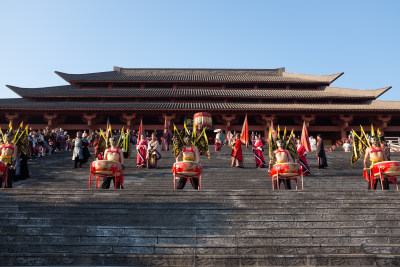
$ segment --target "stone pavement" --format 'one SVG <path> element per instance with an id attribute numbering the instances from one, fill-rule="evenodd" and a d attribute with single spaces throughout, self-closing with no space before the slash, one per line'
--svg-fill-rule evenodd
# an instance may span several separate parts
<path id="1" fill-rule="evenodd" d="M 211 159 L 202 158 L 203 170 L 203 191 L 194 191 L 188 183 L 183 191 L 173 191 L 171 169 L 173 158 L 170 152 L 163 152 L 157 170 L 137 169 L 135 159 L 127 160 L 124 190 L 88 190 L 89 164 L 80 169 L 74 169 L 70 152 L 59 152 L 52 156 L 29 161 L 32 178 L 14 183 L 14 189 L 1 189 L 0 194 L 0 265 L 62 265 L 153 266 L 157 265 L 180 266 L 227 265 L 241 266 L 252 265 L 301 265 L 400 265 L 400 255 L 399 194 L 391 184 L 390 191 L 366 191 L 366 181 L 361 177 L 362 161 L 350 166 L 350 153 L 338 152 L 327 153 L 329 168 L 324 170 L 316 170 L 316 156 L 312 153 L 308 158 L 313 175 L 305 177 L 305 191 L 272 191 L 271 179 L 267 177 L 266 169 L 256 169 L 251 149 L 244 149 L 245 169 L 230 168 L 230 147 L 223 147 L 222 153 L 211 152 Z M 391 160 L 400 160 L 400 156 L 394 153 Z"/>

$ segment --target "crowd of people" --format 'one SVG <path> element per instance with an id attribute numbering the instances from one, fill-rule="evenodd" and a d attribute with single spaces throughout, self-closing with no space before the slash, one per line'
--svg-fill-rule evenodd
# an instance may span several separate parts
<path id="1" fill-rule="evenodd" d="M 12 181 L 29 178 L 28 161 L 37 158 L 52 155 L 58 151 L 72 151 L 72 159 L 74 163 L 74 168 L 82 168 L 84 163 L 88 162 L 92 156 L 89 151 L 89 147 L 96 147 L 100 136 L 100 131 L 96 130 L 89 134 L 85 131 L 78 131 L 73 140 L 68 132 L 60 128 L 53 129 L 47 128 L 37 130 L 29 129 L 28 139 L 29 153 L 20 150 L 12 143 L 13 137 L 13 131 L 3 136 L 2 144 L 0 148 L 2 161 L 8 163 L 8 179 L 1 178 L 1 186 L 12 188 Z M 161 151 L 168 151 L 173 138 L 170 132 L 166 129 L 162 132 L 144 132 L 139 135 L 133 130 L 128 130 L 130 135 L 122 135 L 124 137 L 129 136 L 129 142 L 136 150 L 136 168 L 157 168 L 157 161 L 161 159 Z M 302 165 L 303 175 L 310 175 L 311 171 L 306 159 L 308 151 L 301 142 L 300 138 L 296 139 L 297 143 L 297 155 L 296 159 L 285 150 L 283 141 L 279 140 L 277 149 L 271 154 L 269 164 L 264 157 L 264 141 L 261 135 L 252 131 L 249 140 L 254 154 L 256 168 L 270 168 L 276 162 L 296 162 Z M 243 168 L 242 142 L 240 133 L 232 132 L 225 133 L 219 129 L 215 138 L 215 151 L 220 152 L 223 145 L 228 145 L 232 148 L 231 157 L 231 167 Z M 118 142 L 115 138 L 121 135 L 121 131 L 115 130 L 111 133 L 114 137 L 109 140 L 109 146 L 104 153 L 100 153 L 96 159 L 115 160 L 124 165 L 124 158 L 128 157 L 127 151 L 116 147 Z M 326 168 L 328 164 L 323 141 L 321 135 L 318 135 L 316 140 L 311 136 L 309 140 L 311 151 L 315 151 L 318 159 L 318 168 Z M 386 144 L 386 140 L 381 138 L 382 147 L 373 149 L 366 154 L 370 157 L 375 152 L 383 153 L 382 159 L 390 160 L 390 149 Z M 350 151 L 352 139 L 345 139 L 343 146 L 344 151 Z M 109 188 L 111 180 L 106 178 L 101 188 Z M 183 154 L 194 152 L 185 144 Z M 178 183 L 178 188 L 183 188 L 183 180 Z M 121 189 L 123 181 L 115 181 Z M 284 186 L 290 190 L 290 182 Z M 199 157 L 193 157 L 197 162 Z M 371 142 L 375 139 L 371 137 Z"/>

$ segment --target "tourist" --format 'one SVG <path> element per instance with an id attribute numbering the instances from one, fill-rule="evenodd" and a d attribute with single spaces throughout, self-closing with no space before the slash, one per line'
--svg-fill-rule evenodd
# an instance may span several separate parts
<path id="1" fill-rule="evenodd" d="M 371 168 L 373 164 L 384 161 L 387 161 L 387 158 L 384 152 L 378 143 L 378 138 L 375 136 L 370 136 L 370 140 L 371 146 L 367 148 L 365 152 L 364 163 L 364 177 L 367 179 L 368 183 L 368 189 L 371 189 L 375 190 L 376 188 L 377 183 L 378 179 L 374 179 L 372 182 L 372 189 L 371 187 L 371 179 L 374 177 L 369 177 L 369 174 L 367 165 L 368 157 L 371 163 L 370 169 Z M 381 181 L 384 190 L 388 190 L 389 189 L 388 178 L 383 178 L 385 180 Z"/>
<path id="2" fill-rule="evenodd" d="M 76 137 L 72 142 L 72 146 L 73 152 L 72 160 L 74 160 L 74 168 L 77 168 L 79 162 L 79 167 L 82 168 L 82 165 L 84 158 L 82 144 L 82 134 L 81 132 L 77 132 Z"/>
<path id="3" fill-rule="evenodd" d="M 223 131 L 221 131 L 220 136 L 221 143 L 222 145 L 226 145 L 226 139 L 225 132 Z"/>
<path id="4" fill-rule="evenodd" d="M 231 131 L 228 131 L 227 136 L 226 134 L 227 143 L 229 146 L 233 146 L 234 144 L 234 136 Z"/>
<path id="5" fill-rule="evenodd" d="M 88 139 L 87 138 L 88 134 L 86 132 L 82 134 L 82 142 L 83 158 L 83 162 L 81 163 L 86 163 L 91 156 L 90 151 L 89 153 L 89 148 L 88 148 L 90 143 Z"/>
<path id="6" fill-rule="evenodd" d="M 258 135 L 256 135 L 255 138 L 255 140 L 252 146 L 252 149 L 255 156 L 255 160 L 256 168 L 265 168 L 266 165 L 263 153 L 263 143 L 261 139 L 260 139 Z"/>
<path id="7" fill-rule="evenodd" d="M 277 148 L 278 149 L 273 152 L 273 157 L 270 161 L 269 165 L 269 169 L 270 171 L 274 164 L 286 163 L 291 162 L 289 163 L 293 163 L 293 159 L 288 151 L 284 149 L 285 145 L 285 141 L 283 140 L 278 139 L 276 142 Z M 280 179 L 279 182 L 279 186 L 282 181 L 283 181 L 285 189 L 290 190 L 291 188 L 291 184 L 290 179 Z M 275 179 L 274 182 L 274 188 L 277 189 L 278 187 L 278 183 Z"/>
<path id="8" fill-rule="evenodd" d="M 311 151 L 316 151 L 317 148 L 316 143 L 317 145 L 316 139 L 312 136 L 309 137 L 309 138 L 311 149 Z"/>
<path id="9" fill-rule="evenodd" d="M 161 148 L 156 136 L 156 134 L 154 131 L 151 136 L 151 139 L 148 145 L 147 152 L 147 168 L 157 168 L 157 162 L 161 157 Z"/>
<path id="10" fill-rule="evenodd" d="M 387 160 L 389 161 L 391 160 L 390 157 L 391 159 L 390 150 L 390 144 L 388 144 L 384 136 L 381 136 L 380 138 L 381 142 L 381 146 L 383 150 Z"/>
<path id="11" fill-rule="evenodd" d="M 167 128 L 165 128 L 163 133 L 162 140 L 162 151 L 169 151 L 170 135 Z"/>
<path id="12" fill-rule="evenodd" d="M 222 142 L 220 138 L 221 134 L 221 131 L 218 131 L 216 135 L 214 146 L 215 146 L 215 151 L 217 152 L 221 151 L 222 146 Z"/>
<path id="13" fill-rule="evenodd" d="M 317 137 L 317 146 L 316 153 L 318 160 L 318 169 L 324 168 L 328 167 L 327 159 L 324 147 L 324 144 L 322 138 L 320 134 L 318 134 Z"/>
<path id="14" fill-rule="evenodd" d="M 344 151 L 346 152 L 350 152 L 351 146 L 349 142 L 347 141 L 349 140 L 345 140 L 343 146 Z"/>
<path id="15" fill-rule="evenodd" d="M 104 155 L 104 160 L 119 162 L 121 165 L 121 173 L 119 176 L 115 177 L 115 175 L 108 177 L 103 178 L 102 190 L 103 189 L 109 189 L 111 184 L 111 180 L 113 180 L 115 188 L 116 189 L 123 189 L 124 177 L 123 173 L 124 165 L 124 159 L 122 154 L 122 150 L 117 145 L 118 141 L 116 137 L 113 137 L 109 139 L 109 140 L 111 147 L 105 150 Z"/>
<path id="16" fill-rule="evenodd" d="M 28 160 L 30 156 L 25 154 L 23 150 L 21 150 L 18 154 L 15 167 L 15 180 L 24 180 L 28 178 L 29 178 L 29 171 L 28 164 Z"/>
<path id="17" fill-rule="evenodd" d="M 200 161 L 200 154 L 198 148 L 192 145 L 192 139 L 190 136 L 186 135 L 183 139 L 184 145 L 181 152 L 176 159 L 176 162 L 184 161 L 189 162 L 194 162 L 199 163 Z M 186 184 L 187 180 L 186 176 L 178 179 L 178 181 L 176 185 L 176 189 L 183 189 Z M 199 185 L 199 178 L 189 178 L 193 188 L 198 191 Z"/>
<path id="18" fill-rule="evenodd" d="M 232 157 L 231 166 L 232 167 L 243 168 L 243 163 L 242 150 L 241 145 L 242 147 L 242 143 L 240 139 L 240 135 L 238 132 L 235 136 L 235 143 L 233 147 L 232 145 L 231 159 Z"/>
<path id="19" fill-rule="evenodd" d="M 301 144 L 301 139 L 297 139 L 297 150 L 299 157 L 298 162 L 301 166 L 302 164 L 303 174 L 305 176 L 311 174 L 309 166 L 307 160 L 306 161 L 307 152 L 304 146 L 304 145 Z"/>
<path id="20" fill-rule="evenodd" d="M 140 136 L 140 140 L 138 141 L 136 146 L 137 152 L 137 168 L 145 168 L 147 160 L 146 159 L 147 149 L 148 143 L 146 138 L 144 134 L 141 134 Z"/>
<path id="21" fill-rule="evenodd" d="M 4 163 L 6 165 L 7 171 L 7 176 L 6 178 L 2 177 L 0 177 L 0 188 L 6 187 L 7 188 L 12 188 L 12 184 L 14 179 L 15 173 L 15 167 L 18 149 L 16 145 L 12 142 L 13 137 L 12 133 L 8 133 L 4 135 L 4 145 L 3 143 L 0 147 L 0 161 Z"/>
<path id="22" fill-rule="evenodd" d="M 254 131 L 252 131 L 250 136 L 251 140 L 251 144 L 253 144 L 255 140 L 255 136 L 258 134 L 254 133 Z"/>

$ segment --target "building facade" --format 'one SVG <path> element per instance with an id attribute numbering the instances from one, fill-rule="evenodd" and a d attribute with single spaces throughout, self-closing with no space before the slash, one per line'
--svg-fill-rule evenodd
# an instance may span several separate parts
<path id="1" fill-rule="evenodd" d="M 240 132 L 245 115 L 248 114 L 249 130 L 266 133 L 271 122 L 300 132 L 304 120 L 311 134 L 322 133 L 326 139 L 334 140 L 346 136 L 351 129 L 359 130 L 361 124 L 368 130 L 371 124 L 380 129 L 388 136 L 397 136 L 400 129 L 400 101 L 381 101 L 376 99 L 392 87 L 373 90 L 339 88 L 330 85 L 344 73 L 329 75 L 311 75 L 286 72 L 284 68 L 266 69 L 151 69 L 114 67 L 114 71 L 83 74 L 69 74 L 55 71 L 70 85 L 36 88 L 24 88 L 8 85 L 6 86 L 22 98 L 0 99 L 0 126 L 7 127 L 10 120 L 16 126 L 22 121 L 34 129 L 46 127 L 60 127 L 67 130 L 92 130 L 105 127 L 108 119 L 114 128 L 128 127 L 137 129 L 142 118 L 145 130 L 163 130 L 165 118 L 169 127 L 173 124 L 182 126 L 185 117 L 203 111 L 211 113 L 213 117 L 213 128 Z"/>

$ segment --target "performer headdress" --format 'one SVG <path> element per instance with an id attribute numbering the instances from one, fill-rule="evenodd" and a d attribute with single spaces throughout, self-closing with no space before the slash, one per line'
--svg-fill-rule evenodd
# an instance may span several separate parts
<path id="1" fill-rule="evenodd" d="M 4 141 L 7 142 L 5 141 L 10 142 L 11 142 L 13 138 L 13 137 L 12 133 L 8 133 L 4 135 Z"/>
<path id="2" fill-rule="evenodd" d="M 109 140 L 110 144 L 115 146 L 116 144 L 117 146 L 118 141 L 119 140 L 115 137 L 111 137 Z"/>
<path id="3" fill-rule="evenodd" d="M 186 135 L 183 137 L 183 141 L 185 145 L 192 145 L 192 139 L 190 135 Z"/>
<path id="4" fill-rule="evenodd" d="M 285 147 L 285 140 L 278 139 L 276 142 L 277 146 L 280 147 Z"/>

